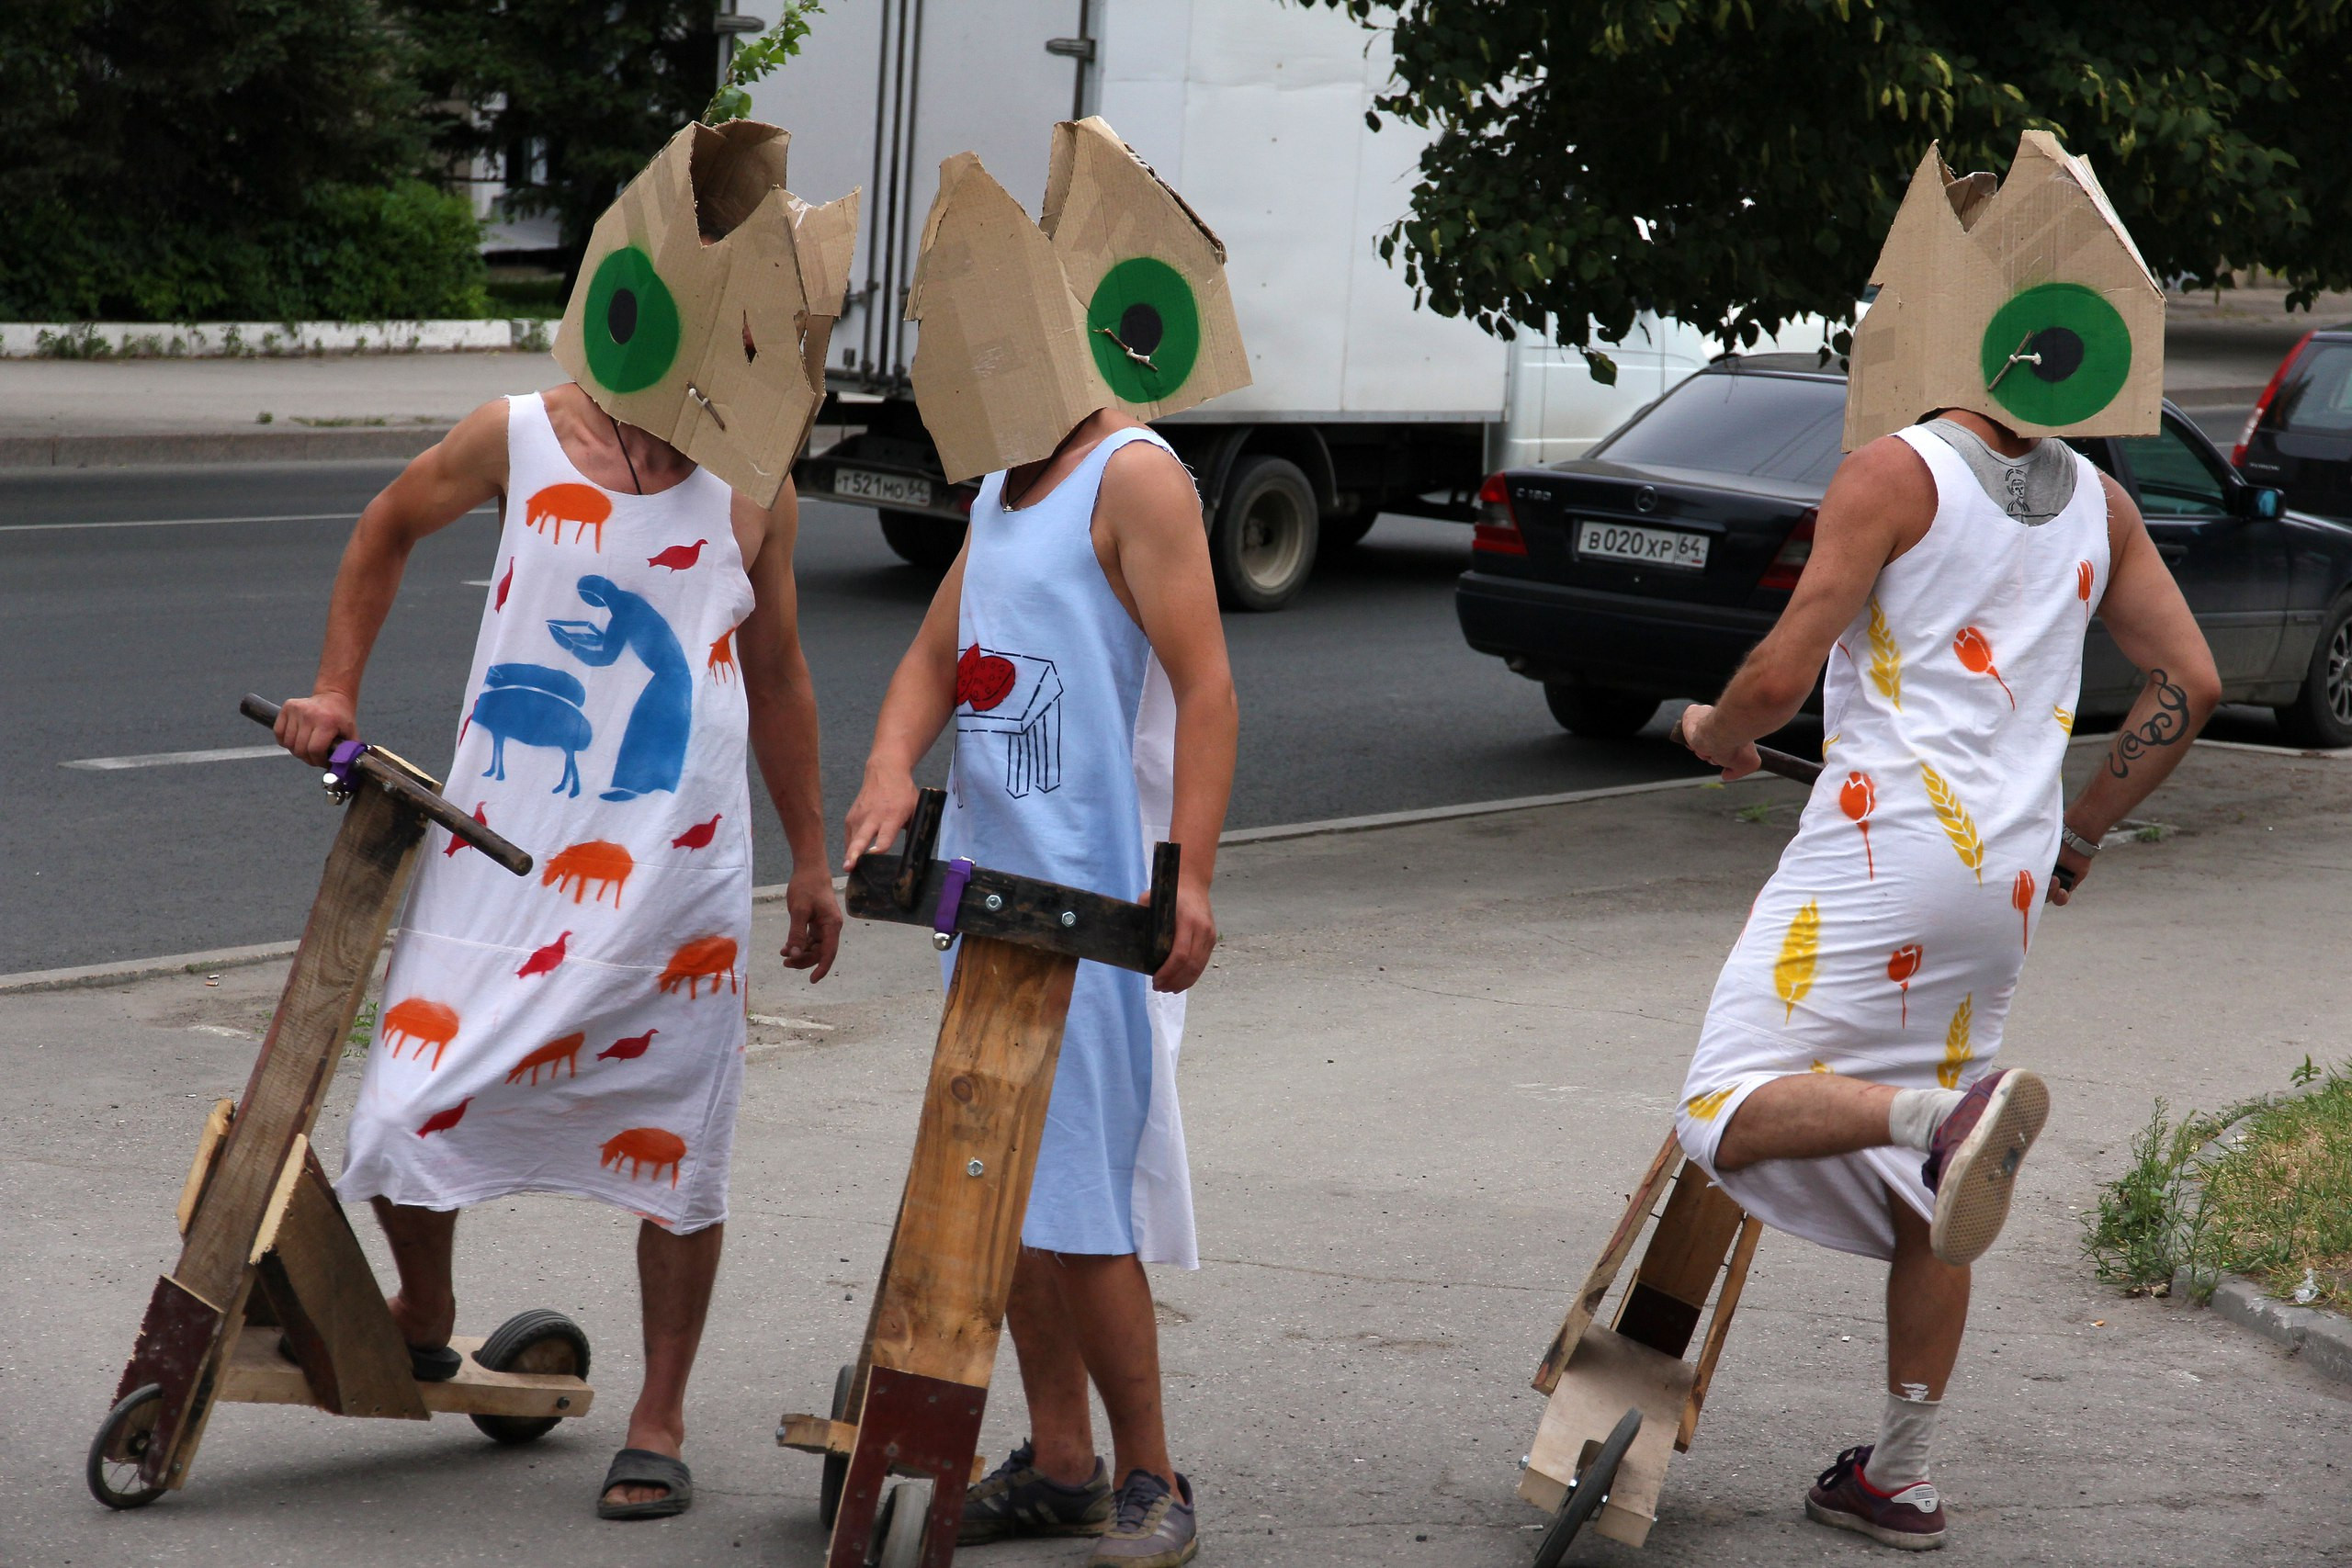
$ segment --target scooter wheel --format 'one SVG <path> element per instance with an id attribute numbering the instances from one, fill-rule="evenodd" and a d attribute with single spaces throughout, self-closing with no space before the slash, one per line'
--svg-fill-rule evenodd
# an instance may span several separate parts
<path id="1" fill-rule="evenodd" d="M 820 1483 L 820 1522 L 829 1532 L 834 1525 L 849 1472 L 851 1455 L 828 1452 L 823 1458 Z M 831 1407 L 831 1418 L 837 1422 L 849 1419 L 849 1403 L 854 1385 L 855 1365 L 850 1364 L 839 1368 Z"/>
<path id="2" fill-rule="evenodd" d="M 139 1473 L 164 1406 L 161 1385 L 150 1383 L 131 1392 L 112 1407 L 91 1444 L 85 1468 L 86 1484 L 96 1499 L 111 1509 L 127 1510 L 144 1506 L 157 1500 L 166 1488 L 146 1483 Z"/>
<path id="3" fill-rule="evenodd" d="M 1558 1568 L 1580 1530 L 1605 1505 L 1618 1471 L 1642 1424 L 1642 1412 L 1636 1407 L 1626 1411 L 1590 1462 L 1579 1472 L 1537 1550 L 1533 1568 Z"/>
<path id="4" fill-rule="evenodd" d="M 475 1361 L 493 1371 L 567 1375 L 586 1379 L 590 1367 L 590 1345 L 584 1332 L 566 1315 L 549 1309 L 531 1309 L 508 1319 L 472 1354 Z M 469 1417 L 486 1435 L 500 1444 L 517 1445 L 533 1441 L 559 1425 L 563 1416 L 523 1417 L 476 1414 Z"/>
<path id="5" fill-rule="evenodd" d="M 918 1568 L 923 1557 L 932 1496 L 932 1484 L 928 1481 L 911 1480 L 899 1483 L 886 1495 L 875 1524 L 875 1543 L 867 1560 L 877 1568 Z"/>

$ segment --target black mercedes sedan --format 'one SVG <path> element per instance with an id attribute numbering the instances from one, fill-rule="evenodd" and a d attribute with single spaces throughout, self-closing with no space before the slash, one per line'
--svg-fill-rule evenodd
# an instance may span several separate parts
<path id="1" fill-rule="evenodd" d="M 1843 373 L 1804 354 L 1727 358 L 1688 378 L 1578 460 L 1495 473 L 1483 486 L 1471 568 L 1457 583 L 1456 613 L 1469 645 L 1542 685 L 1555 718 L 1581 736 L 1627 736 L 1645 727 L 1665 698 L 1712 699 L 1778 616 L 1806 564 L 1817 505 L 1838 462 L 1846 389 Z M 2273 706 L 2289 739 L 2300 746 L 2352 747 L 2352 525 L 2284 511 L 2278 491 L 2251 483 L 2169 402 L 2156 435 L 2079 438 L 2074 445 L 2133 495 L 2211 646 L 2228 701 Z M 2134 700 L 2140 677 L 2096 620 L 2087 637 L 2080 713 L 2118 716 Z"/>

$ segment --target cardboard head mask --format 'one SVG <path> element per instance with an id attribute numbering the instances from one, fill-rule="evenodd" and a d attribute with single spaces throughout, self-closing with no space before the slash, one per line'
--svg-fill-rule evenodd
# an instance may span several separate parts
<path id="1" fill-rule="evenodd" d="M 1879 292 L 1854 333 L 1843 446 L 1850 451 L 1940 408 L 1972 411 L 2023 434 L 2141 434 L 2160 428 L 2164 297 L 2085 161 L 2065 152 L 2047 132 L 2026 131 L 2006 183 L 1986 173 L 1955 177 L 1932 145 L 1914 176 L 1871 277 Z"/>
<path id="2" fill-rule="evenodd" d="M 823 396 L 822 366 L 833 321 L 840 315 L 855 232 L 858 192 L 814 209 L 784 189 L 787 133 L 774 126 L 740 120 L 684 129 L 625 189 L 594 231 L 553 350 L 559 362 L 605 412 L 659 436 L 763 506 L 772 505 Z"/>
<path id="3" fill-rule="evenodd" d="M 927 222 L 906 315 L 922 326 L 911 374 L 919 407 L 952 482 L 1046 457 L 1075 425 L 1099 409 L 1114 406 L 1145 420 L 1169 415 L 1248 384 L 1250 374 L 1223 273 L 1224 247 L 1194 213 L 1097 117 L 1056 127 L 1043 218 L 1035 224 L 969 152 L 947 159 Z"/>

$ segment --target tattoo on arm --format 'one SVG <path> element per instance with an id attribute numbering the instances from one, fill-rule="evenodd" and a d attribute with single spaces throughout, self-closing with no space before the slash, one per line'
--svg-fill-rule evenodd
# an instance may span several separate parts
<path id="1" fill-rule="evenodd" d="M 2118 779 L 2128 778 L 2132 762 L 2141 758 L 2152 747 L 2166 747 L 2178 743 L 2188 734 L 2188 697 L 2183 688 L 2170 682 L 2165 671 L 2157 668 L 2150 672 L 2149 688 L 2156 702 L 2156 709 L 2139 727 L 2118 733 L 2109 758 L 2109 772 Z"/>

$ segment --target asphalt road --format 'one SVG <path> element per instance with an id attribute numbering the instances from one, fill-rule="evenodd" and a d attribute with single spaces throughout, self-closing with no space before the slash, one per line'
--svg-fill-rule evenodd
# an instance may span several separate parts
<path id="1" fill-rule="evenodd" d="M 310 689 L 330 585 L 350 520 L 395 468 L 370 462 L 0 474 L 0 974 L 284 940 L 298 936 L 335 821 L 310 771 L 283 756 L 101 771 L 62 766 L 77 760 L 260 745 L 268 737 L 235 712 L 246 690 L 276 697 Z M 1555 728 L 1535 687 L 1464 648 L 1453 616 L 1450 585 L 1467 560 L 1466 528 L 1390 517 L 1360 547 L 1326 564 L 1306 596 L 1283 614 L 1229 616 L 1227 625 L 1245 716 L 1233 827 L 1300 821 L 1658 779 L 1690 768 L 1662 734 L 1622 743 L 1578 740 Z M 888 676 L 928 602 L 931 581 L 888 551 L 866 512 L 815 502 L 807 505 L 799 558 L 805 642 L 820 690 L 826 807 L 837 839 Z M 372 664 L 361 711 L 366 732 L 431 769 L 448 759 L 497 527 L 488 513 L 467 518 L 418 549 Z M 760 881 L 782 881 L 789 863 L 769 813 L 758 842 Z M 944 750 L 926 782 L 944 780 Z"/>

